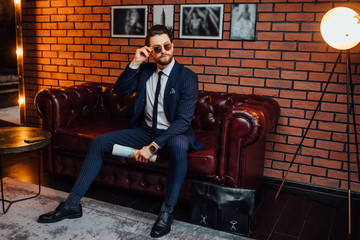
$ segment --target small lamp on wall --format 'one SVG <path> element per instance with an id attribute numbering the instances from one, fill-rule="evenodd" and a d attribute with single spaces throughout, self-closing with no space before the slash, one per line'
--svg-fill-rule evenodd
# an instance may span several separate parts
<path id="1" fill-rule="evenodd" d="M 16 37 L 16 46 L 17 64 L 17 68 L 19 83 L 18 87 L 19 91 L 19 103 L 20 117 L 20 121 L 21 125 L 25 125 L 26 117 L 25 86 L 24 76 L 23 61 L 23 47 L 22 28 L 21 7 L 21 0 L 14 0 L 15 6 L 15 15 Z"/>
<path id="2" fill-rule="evenodd" d="M 348 238 L 349 239 L 351 235 L 351 201 L 350 156 L 350 116 L 352 114 L 355 137 L 356 153 L 359 176 L 359 182 L 360 180 L 359 152 L 358 148 L 357 133 L 356 129 L 353 87 L 351 72 L 350 49 L 354 47 L 360 43 L 360 12 L 348 7 L 336 7 L 327 12 L 322 19 L 320 26 L 321 35 L 327 44 L 336 49 L 341 50 L 334 65 L 328 80 L 324 88 L 320 99 L 304 134 L 283 179 L 275 198 L 277 198 L 289 172 L 308 132 L 322 101 L 337 64 L 341 61 L 342 50 L 346 50 L 346 68 L 347 90 L 347 127 L 346 131 L 347 135 L 347 146 L 348 180 L 348 214 L 349 218 Z"/>

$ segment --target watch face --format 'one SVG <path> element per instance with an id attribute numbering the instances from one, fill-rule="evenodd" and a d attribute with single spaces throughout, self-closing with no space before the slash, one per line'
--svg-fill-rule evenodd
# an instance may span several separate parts
<path id="1" fill-rule="evenodd" d="M 154 146 L 150 146 L 150 149 L 151 153 L 156 153 L 156 148 Z"/>

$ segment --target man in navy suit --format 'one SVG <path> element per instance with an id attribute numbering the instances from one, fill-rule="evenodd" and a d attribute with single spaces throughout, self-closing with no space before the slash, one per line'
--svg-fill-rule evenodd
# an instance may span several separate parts
<path id="1" fill-rule="evenodd" d="M 46 223 L 57 222 L 67 218 L 78 218 L 82 216 L 80 201 L 100 170 L 104 155 L 112 152 L 113 145 L 118 144 L 140 149 L 135 156 L 136 161 L 147 163 L 150 157 L 160 151 L 169 155 L 169 163 L 167 171 L 166 194 L 159 214 L 150 235 L 155 238 L 163 236 L 170 232 L 173 217 L 173 213 L 187 169 L 187 154 L 190 149 L 201 149 L 203 144 L 196 142 L 191 123 L 198 96 L 198 78 L 194 72 L 175 61 L 173 57 L 174 46 L 171 35 L 167 28 L 161 25 L 155 25 L 149 31 L 145 41 L 145 46 L 136 50 L 133 60 L 126 68 L 116 82 L 114 92 L 120 95 L 137 93 L 134 108 L 134 113 L 130 122 L 129 129 L 115 131 L 95 137 L 92 141 L 84 163 L 76 182 L 66 201 L 61 203 L 54 211 L 40 216 L 37 222 Z M 156 63 L 147 63 L 149 56 L 153 58 Z"/>

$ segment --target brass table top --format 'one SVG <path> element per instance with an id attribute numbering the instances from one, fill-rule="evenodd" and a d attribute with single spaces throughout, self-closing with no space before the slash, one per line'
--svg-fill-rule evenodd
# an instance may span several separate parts
<path id="1" fill-rule="evenodd" d="M 0 154 L 17 153 L 35 150 L 39 149 L 45 146 L 50 143 L 51 139 L 51 133 L 48 131 L 40 128 L 16 126 L 17 127 L 0 127 Z M 38 141 L 30 142 L 25 142 L 25 140 L 34 140 L 34 139 Z"/>

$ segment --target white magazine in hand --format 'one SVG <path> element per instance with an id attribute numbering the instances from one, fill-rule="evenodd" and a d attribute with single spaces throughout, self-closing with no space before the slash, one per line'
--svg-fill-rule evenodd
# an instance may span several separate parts
<path id="1" fill-rule="evenodd" d="M 134 157 L 139 150 L 130 147 L 117 144 L 114 144 L 112 152 L 113 155 L 119 156 L 123 157 L 134 158 Z M 154 156 L 150 157 L 149 162 L 156 162 L 157 155 L 152 155 Z"/>

